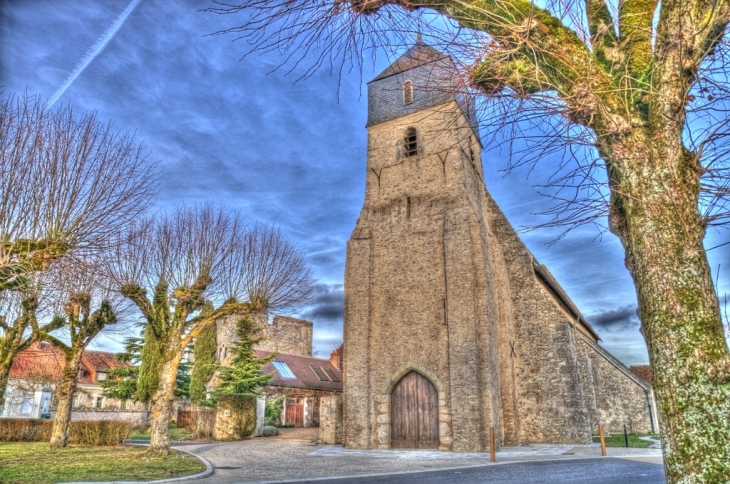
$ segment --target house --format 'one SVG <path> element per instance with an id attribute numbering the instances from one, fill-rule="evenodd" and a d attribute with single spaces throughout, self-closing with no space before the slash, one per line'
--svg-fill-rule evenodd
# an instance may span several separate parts
<path id="1" fill-rule="evenodd" d="M 54 413 L 56 404 L 53 393 L 64 366 L 64 356 L 62 351 L 46 342 L 36 342 L 32 346 L 18 354 L 14 359 L 10 370 L 8 386 L 6 390 L 6 403 L 0 411 L 0 417 L 21 418 L 32 418 L 51 417 Z M 72 404 L 72 419 L 111 418 L 109 412 L 146 413 L 144 405 L 138 402 L 117 399 L 105 397 L 99 381 L 108 380 L 111 370 L 130 364 L 116 360 L 114 353 L 90 350 L 85 350 L 83 354 L 77 387 Z M 137 419 L 140 415 L 116 415 L 112 418 L 129 417 Z"/>
<path id="2" fill-rule="evenodd" d="M 320 397 L 338 394 L 342 393 L 342 371 L 329 359 L 324 359 L 279 353 L 274 360 L 263 367 L 264 373 L 273 373 L 273 378 L 264 392 L 267 398 L 283 398 L 282 424 L 292 424 L 296 427 L 319 427 L 319 419 Z M 269 356 L 271 352 L 256 350 L 255 354 L 259 359 Z"/>

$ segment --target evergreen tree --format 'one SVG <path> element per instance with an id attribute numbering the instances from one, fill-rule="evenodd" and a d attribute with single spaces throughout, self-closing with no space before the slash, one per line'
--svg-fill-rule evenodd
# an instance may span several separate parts
<path id="1" fill-rule="evenodd" d="M 216 337 L 217 329 L 215 323 L 203 329 L 194 343 L 194 362 L 192 368 L 190 387 L 190 396 L 192 401 L 199 404 L 204 404 L 207 398 L 207 392 L 206 385 L 215 372 L 217 341 Z"/>
<path id="2" fill-rule="evenodd" d="M 275 359 L 276 352 L 264 358 L 257 358 L 254 352 L 254 346 L 263 340 L 263 337 L 257 337 L 258 330 L 254 325 L 252 318 L 247 315 L 237 322 L 236 336 L 237 340 L 232 346 L 231 351 L 234 356 L 230 366 L 218 366 L 219 374 L 219 382 L 215 390 L 214 395 L 233 394 L 258 394 L 258 390 L 269 384 L 273 374 L 263 374 L 262 367 Z"/>

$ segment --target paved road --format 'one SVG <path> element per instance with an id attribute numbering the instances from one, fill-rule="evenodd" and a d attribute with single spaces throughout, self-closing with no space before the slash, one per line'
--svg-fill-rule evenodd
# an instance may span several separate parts
<path id="1" fill-rule="evenodd" d="M 515 484 L 581 483 L 600 484 L 665 484 L 665 479 L 662 465 L 634 460 L 611 458 L 530 462 L 432 472 L 422 472 L 384 476 L 370 476 L 322 481 L 328 484 L 431 484 L 464 483 Z"/>
<path id="2" fill-rule="evenodd" d="M 232 442 L 190 443 L 175 443 L 176 447 L 196 453 L 208 459 L 216 469 L 214 475 L 193 484 L 237 484 L 245 482 L 293 482 L 304 479 L 330 478 L 324 483 L 335 482 L 365 483 L 370 482 L 482 482 L 545 483 L 555 482 L 562 484 L 585 482 L 608 483 L 625 483 L 662 482 L 661 451 L 656 449 L 637 449 L 609 448 L 609 458 L 600 458 L 600 446 L 538 445 L 502 448 L 497 454 L 497 465 L 491 464 L 489 453 L 465 454 L 448 452 L 408 450 L 364 450 L 344 449 L 340 446 L 316 445 L 312 441 L 317 438 L 316 429 L 283 429 L 280 436 Z M 635 455 L 640 462 L 615 459 Z M 376 474 L 391 474 L 384 479 Z M 420 471 L 409 475 L 396 473 Z M 615 478 L 615 480 L 599 480 L 603 478 Z"/>

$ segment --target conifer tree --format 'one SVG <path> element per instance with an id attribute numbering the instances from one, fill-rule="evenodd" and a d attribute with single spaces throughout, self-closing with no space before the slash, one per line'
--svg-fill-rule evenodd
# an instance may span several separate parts
<path id="1" fill-rule="evenodd" d="M 218 365 L 217 369 L 219 372 L 218 383 L 215 389 L 215 396 L 227 394 L 259 394 L 259 390 L 270 382 L 273 374 L 263 374 L 262 367 L 276 358 L 276 352 L 259 359 L 254 352 L 254 346 L 263 341 L 264 337 L 257 337 L 258 330 L 250 316 L 245 316 L 238 320 L 236 328 L 236 340 L 231 347 L 231 352 L 234 356 L 229 365 Z"/>
<path id="2" fill-rule="evenodd" d="M 194 362 L 192 366 L 192 370 L 190 386 L 190 398 L 194 403 L 205 404 L 207 397 L 207 392 L 206 385 L 212 377 L 215 372 L 217 343 L 216 338 L 216 325 L 212 324 L 201 332 L 194 344 Z"/>

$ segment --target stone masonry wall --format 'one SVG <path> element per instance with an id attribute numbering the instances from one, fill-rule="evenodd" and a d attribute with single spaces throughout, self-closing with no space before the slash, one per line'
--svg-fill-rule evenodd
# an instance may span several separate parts
<path id="1" fill-rule="evenodd" d="M 319 444 L 342 444 L 342 394 L 322 396 L 320 402 L 320 410 L 319 415 L 320 419 L 319 428 Z"/>
<path id="2" fill-rule="evenodd" d="M 266 338 L 255 348 L 264 351 L 277 352 L 289 354 L 312 357 L 312 345 L 313 323 L 308 321 L 285 316 L 275 316 L 272 325 L 268 323 L 268 313 L 262 312 L 253 316 L 256 327 L 260 329 L 259 336 Z M 217 355 L 218 361 L 225 365 L 231 360 L 230 346 L 235 341 L 237 316 L 228 316 L 217 320 L 217 342 L 218 346 Z"/>
<path id="3" fill-rule="evenodd" d="M 585 385 L 592 429 L 594 434 L 598 434 L 598 425 L 603 425 L 607 432 L 622 432 L 625 423 L 629 432 L 652 432 L 653 411 L 649 407 L 651 400 L 650 387 L 635 376 L 620 362 L 594 343 L 578 334 L 576 340 L 582 376 Z M 658 428 L 654 420 L 654 431 Z"/>
<path id="4" fill-rule="evenodd" d="M 413 370 L 425 375 L 437 388 L 439 399 L 439 430 L 441 450 L 482 451 L 487 447 L 489 426 L 499 427 L 499 386 L 497 313 L 491 275 L 488 234 L 479 213 L 479 193 L 472 204 L 464 194 L 481 174 L 476 167 L 482 163 L 464 154 L 473 141 L 465 117 L 460 118 L 464 129 L 442 129 L 462 113 L 455 103 L 403 117 L 370 127 L 366 203 L 348 246 L 345 306 L 345 446 L 357 448 L 388 448 L 390 444 L 390 390 L 404 375 Z M 419 154 L 414 157 L 400 158 L 398 147 L 406 127 L 418 125 Z"/>
<path id="5" fill-rule="evenodd" d="M 522 443 L 587 443 L 590 438 L 590 427 L 569 319 L 569 315 L 545 286 L 538 281 L 532 267 L 533 258 L 492 198 L 486 197 L 489 201 L 490 227 L 499 241 L 507 267 L 515 328 L 510 365 L 514 365 L 516 406 L 519 417 L 517 440 Z"/>

